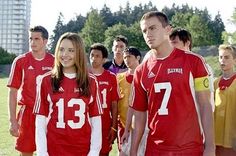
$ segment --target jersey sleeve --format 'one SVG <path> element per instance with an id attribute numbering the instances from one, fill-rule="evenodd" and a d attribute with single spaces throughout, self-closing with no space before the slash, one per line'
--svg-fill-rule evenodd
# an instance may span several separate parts
<path id="1" fill-rule="evenodd" d="M 136 110 L 141 111 L 146 111 L 148 108 L 148 104 L 147 95 L 145 90 L 142 85 L 142 82 L 141 82 L 143 78 L 142 75 L 143 66 L 138 66 L 135 71 L 132 85 L 131 89 L 130 106 L 131 107 Z"/>
<path id="2" fill-rule="evenodd" d="M 43 115 L 47 117 L 49 113 L 50 100 L 49 91 L 51 89 L 50 78 L 41 76 L 39 76 L 36 81 L 37 83 L 37 87 L 36 98 L 33 113 L 36 114 Z"/>
<path id="3" fill-rule="evenodd" d="M 194 78 L 194 82 L 195 90 L 198 91 L 210 90 L 209 77 L 209 72 L 207 68 L 207 66 L 204 60 L 201 56 L 195 56 L 195 57 L 194 61 L 190 61 L 193 63 L 191 63 L 193 71 L 192 72 Z"/>
<path id="4" fill-rule="evenodd" d="M 191 55 L 193 56 L 189 59 L 192 71 L 193 77 L 195 78 L 199 78 L 207 76 L 210 74 L 207 68 L 204 58 L 200 57 L 202 56 L 195 55 Z"/>
<path id="5" fill-rule="evenodd" d="M 22 83 L 23 73 L 23 59 L 22 57 L 24 56 L 18 56 L 18 58 L 17 56 L 13 62 L 12 67 L 11 65 L 11 70 L 7 86 L 9 87 L 13 87 L 14 88 L 19 89 Z"/>
<path id="6" fill-rule="evenodd" d="M 98 116 L 102 114 L 102 110 L 100 96 L 99 92 L 98 83 L 95 77 L 96 76 L 91 76 L 90 74 L 90 78 L 91 82 L 90 80 L 91 96 L 89 106 L 89 116 L 91 117 Z"/>
<path id="7" fill-rule="evenodd" d="M 115 75 L 112 75 L 111 79 L 112 89 L 111 91 L 112 97 L 111 101 L 116 101 L 120 99 L 120 93 L 118 83 Z"/>

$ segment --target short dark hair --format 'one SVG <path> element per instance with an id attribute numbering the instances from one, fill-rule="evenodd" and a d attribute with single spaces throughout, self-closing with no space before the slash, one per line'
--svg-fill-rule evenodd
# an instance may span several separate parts
<path id="1" fill-rule="evenodd" d="M 142 17 L 140 21 L 140 22 L 147 19 L 154 17 L 156 17 L 161 23 L 163 27 L 165 27 L 169 25 L 170 25 L 169 22 L 168 18 L 164 13 L 156 11 L 151 11 L 146 13 L 142 16 Z"/>
<path id="2" fill-rule="evenodd" d="M 95 44 L 91 45 L 90 49 L 90 53 L 93 49 L 96 50 L 100 50 L 102 53 L 102 57 L 104 58 L 108 58 L 108 50 L 107 49 L 103 44 L 99 43 L 93 43 Z"/>
<path id="3" fill-rule="evenodd" d="M 30 31 L 31 32 L 41 32 L 42 36 L 42 38 L 47 39 L 48 39 L 49 35 L 47 30 L 42 26 L 37 26 L 30 28 L 29 32 Z"/>
<path id="4" fill-rule="evenodd" d="M 181 28 L 177 28 L 173 30 L 169 37 L 171 41 L 172 40 L 173 40 L 178 36 L 181 42 L 182 41 L 185 45 L 189 40 L 190 42 L 189 48 L 191 51 L 192 47 L 192 37 L 190 32 L 185 29 Z"/>
<path id="5" fill-rule="evenodd" d="M 122 35 L 119 35 L 115 37 L 114 41 L 123 41 L 121 42 L 125 43 L 126 46 L 128 46 L 128 39 L 126 37 Z"/>
<path id="6" fill-rule="evenodd" d="M 130 55 L 134 55 L 137 59 L 138 56 L 140 56 L 140 60 L 139 63 L 141 60 L 141 56 L 142 58 L 141 52 L 135 47 L 132 46 L 127 48 L 123 51 L 130 54 Z"/>

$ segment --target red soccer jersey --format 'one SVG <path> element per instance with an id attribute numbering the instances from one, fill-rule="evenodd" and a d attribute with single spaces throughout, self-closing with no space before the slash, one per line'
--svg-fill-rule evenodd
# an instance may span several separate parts
<path id="1" fill-rule="evenodd" d="M 220 90 L 224 90 L 227 89 L 236 78 L 236 74 L 234 75 L 228 79 L 225 79 L 222 77 L 219 82 L 219 86 Z"/>
<path id="2" fill-rule="evenodd" d="M 47 72 L 51 70 L 54 62 L 54 56 L 48 53 L 47 52 L 45 58 L 41 60 L 37 60 L 33 57 L 32 52 L 29 52 L 24 54 L 17 57 L 14 61 L 12 65 L 8 83 L 7 86 L 19 89 L 21 88 L 21 97 L 18 103 L 18 104 L 22 105 L 26 105 L 32 108 L 33 108 L 35 102 L 36 90 L 36 78 L 40 75 L 42 75 Z"/>
<path id="3" fill-rule="evenodd" d="M 163 59 L 157 59 L 153 57 L 150 58 L 139 66 L 136 69 L 133 82 L 134 86 L 131 107 L 139 111 L 144 111 L 148 110 L 148 126 L 150 130 L 147 145 L 147 151 L 151 152 L 164 151 L 203 151 L 203 138 L 201 129 L 201 125 L 199 121 L 199 116 L 195 99 L 194 79 L 204 77 L 208 75 L 205 65 L 200 57 L 195 54 L 183 51 L 175 48 L 174 51 L 167 57 Z"/>
<path id="4" fill-rule="evenodd" d="M 58 92 L 53 92 L 51 84 L 51 77 L 48 73 L 42 80 L 39 89 L 39 95 L 36 99 L 36 105 L 35 103 L 34 113 L 44 115 L 48 117 L 47 134 L 47 139 L 49 155 L 50 155 L 50 151 L 57 147 L 70 148 L 74 147 L 75 151 L 67 150 L 74 154 L 81 155 L 87 155 L 90 147 L 91 129 L 89 117 L 97 116 L 102 113 L 99 96 L 97 88 L 98 85 L 95 77 L 90 74 L 90 80 L 91 96 L 88 97 L 80 95 L 80 90 L 77 86 L 75 78 L 68 78 L 64 76 L 61 82 L 60 87 Z M 61 155 L 66 155 L 69 153 L 64 153 Z"/>
<path id="5" fill-rule="evenodd" d="M 103 110 L 102 119 L 102 128 L 105 130 L 109 130 L 111 126 L 112 122 L 111 117 L 111 113 L 112 101 L 116 101 L 119 100 L 119 91 L 117 82 L 116 75 L 111 72 L 107 70 L 103 70 L 105 71 L 100 75 L 95 75 L 97 79 L 99 86 L 101 101 Z"/>

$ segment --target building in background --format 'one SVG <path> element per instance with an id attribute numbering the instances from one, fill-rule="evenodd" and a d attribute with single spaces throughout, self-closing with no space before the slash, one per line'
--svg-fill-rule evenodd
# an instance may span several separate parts
<path id="1" fill-rule="evenodd" d="M 31 0 L 0 0 L 0 47 L 4 48 L 6 50 L 10 53 L 13 53 L 17 55 L 24 53 L 29 50 L 29 30 L 30 24 L 31 4 Z"/>

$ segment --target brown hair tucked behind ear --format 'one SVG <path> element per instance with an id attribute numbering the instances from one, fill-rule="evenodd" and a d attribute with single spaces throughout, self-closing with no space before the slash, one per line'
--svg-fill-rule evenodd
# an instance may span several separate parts
<path id="1" fill-rule="evenodd" d="M 77 84 L 81 91 L 81 95 L 89 96 L 90 95 L 89 78 L 87 67 L 87 62 L 85 50 L 83 41 L 82 39 L 78 34 L 69 32 L 64 34 L 63 34 L 58 41 L 57 44 L 55 52 L 55 58 L 54 67 L 52 71 L 52 83 L 53 91 L 58 91 L 60 86 L 60 83 L 62 79 L 63 75 L 63 67 L 59 60 L 59 48 L 62 41 L 62 40 L 67 39 L 71 41 L 75 49 L 76 54 L 75 58 L 76 78 Z"/>

